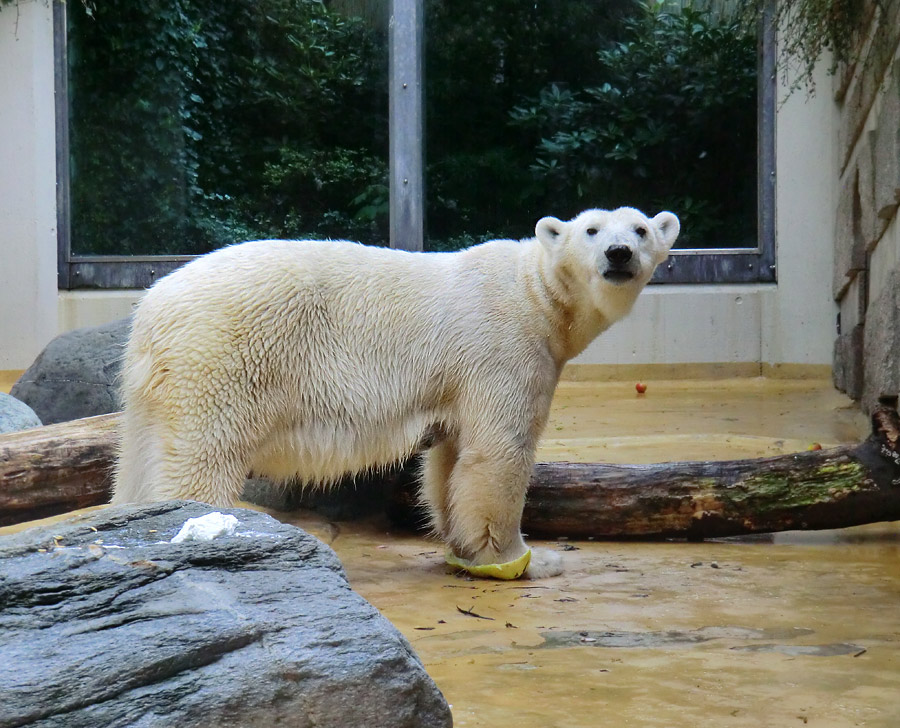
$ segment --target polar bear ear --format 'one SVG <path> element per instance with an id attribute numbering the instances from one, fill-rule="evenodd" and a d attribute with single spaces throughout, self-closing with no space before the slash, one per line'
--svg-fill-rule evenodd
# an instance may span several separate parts
<path id="1" fill-rule="evenodd" d="M 547 249 L 553 249 L 564 236 L 568 224 L 554 217 L 545 217 L 537 222 L 535 230 L 536 237 Z"/>
<path id="2" fill-rule="evenodd" d="M 680 223 L 676 215 L 668 211 L 664 211 L 656 215 L 651 222 L 658 233 L 657 237 L 660 243 L 660 248 L 656 251 L 659 263 L 665 259 L 676 240 L 680 231 Z"/>

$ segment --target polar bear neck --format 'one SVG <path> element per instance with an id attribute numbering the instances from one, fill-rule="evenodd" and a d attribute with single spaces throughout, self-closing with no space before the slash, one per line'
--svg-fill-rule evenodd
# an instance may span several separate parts
<path id="1" fill-rule="evenodd" d="M 539 241 L 535 240 L 524 246 L 520 271 L 525 287 L 527 299 L 546 323 L 545 334 L 550 351 L 559 367 L 582 352 L 597 336 L 626 315 L 631 309 L 642 287 L 638 286 L 615 288 L 603 285 L 593 271 L 586 275 L 583 262 L 570 260 L 564 255 L 557 259 Z"/>

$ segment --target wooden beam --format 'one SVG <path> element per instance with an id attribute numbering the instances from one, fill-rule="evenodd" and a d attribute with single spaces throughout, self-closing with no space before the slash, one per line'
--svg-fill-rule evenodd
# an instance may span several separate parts
<path id="1" fill-rule="evenodd" d="M 41 518 L 107 502 L 110 497 L 119 413 L 88 418 L 0 435 L 0 526 Z"/>

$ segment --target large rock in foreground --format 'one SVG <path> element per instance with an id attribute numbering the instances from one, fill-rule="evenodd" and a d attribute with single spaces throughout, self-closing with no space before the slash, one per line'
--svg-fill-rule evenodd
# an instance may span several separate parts
<path id="1" fill-rule="evenodd" d="M 235 534 L 204 542 L 168 543 L 186 519 L 212 511 L 204 504 L 173 501 L 149 506 L 121 506 L 0 539 L 0 726 L 55 726 L 100 728 L 104 726 L 262 726 L 398 728 L 452 725 L 449 707 L 402 635 L 350 588 L 334 551 L 303 531 L 251 510 L 226 509 L 240 520 Z"/>
<path id="2" fill-rule="evenodd" d="M 10 394 L 30 406 L 46 425 L 113 412 L 120 409 L 117 392 L 119 373 L 130 326 L 130 318 L 124 318 L 106 325 L 75 330 L 60 335 L 53 339 L 13 386 Z"/>

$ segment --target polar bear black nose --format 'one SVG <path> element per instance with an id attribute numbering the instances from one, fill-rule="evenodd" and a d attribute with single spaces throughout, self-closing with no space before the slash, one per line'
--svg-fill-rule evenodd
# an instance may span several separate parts
<path id="1" fill-rule="evenodd" d="M 622 266 L 628 263 L 632 257 L 632 251 L 628 246 L 622 245 L 612 245 L 606 249 L 605 254 L 610 263 L 616 266 Z"/>

